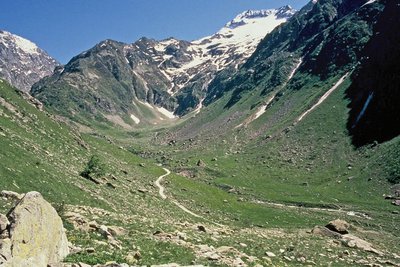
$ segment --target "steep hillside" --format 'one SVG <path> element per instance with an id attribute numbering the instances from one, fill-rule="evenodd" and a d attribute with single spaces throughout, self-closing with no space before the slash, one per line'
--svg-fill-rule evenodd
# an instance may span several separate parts
<path id="1" fill-rule="evenodd" d="M 28 40 L 8 32 L 0 30 L 0 78 L 6 80 L 19 89 L 26 92 L 30 91 L 32 85 L 44 77 L 52 74 L 54 69 L 58 64 L 55 59 L 51 58 L 46 52 L 36 46 L 35 44 Z"/>
<path id="2" fill-rule="evenodd" d="M 235 75 L 231 75 L 227 72 L 222 72 L 211 82 L 204 105 L 209 106 L 209 111 L 188 123 L 187 129 L 200 127 L 196 133 L 203 130 L 215 134 L 212 124 L 220 125 L 217 131 L 223 133 L 234 129 L 246 127 L 257 119 L 264 124 L 266 129 L 281 127 L 281 130 L 296 122 L 295 115 L 299 116 L 314 104 L 326 93 L 331 94 L 327 90 L 347 73 L 351 73 L 365 55 L 363 50 L 373 33 L 373 27 L 380 16 L 384 7 L 384 3 L 376 1 L 367 4 L 363 1 L 319 1 L 315 3 L 311 2 L 300 11 L 287 23 L 277 28 L 262 41 L 256 51 Z M 288 100 L 287 95 L 298 95 L 302 97 Z M 272 113 L 268 110 L 283 105 Z M 265 112 L 271 115 L 261 117 Z M 204 122 L 205 117 L 211 118 Z M 283 103 L 283 98 L 289 102 Z M 218 111 L 214 110 L 217 105 Z"/>
<path id="3" fill-rule="evenodd" d="M 233 91 L 233 95 L 227 107 L 231 106 L 241 99 L 241 95 L 257 86 L 262 90 L 262 96 L 274 91 L 286 83 L 294 74 L 294 70 L 318 77 L 323 80 L 339 73 L 344 73 L 352 68 L 361 57 L 360 52 L 372 34 L 372 27 L 382 9 L 381 4 L 377 2 L 363 6 L 365 1 L 319 1 L 315 3 L 311 2 L 295 15 L 291 21 L 275 30 L 262 41 L 257 50 L 240 70 L 238 74 L 232 77 L 222 75 L 214 80 L 214 84 L 210 85 L 210 93 L 206 99 L 205 104 L 212 102 L 226 91 Z M 294 79 L 288 84 L 297 90 L 308 81 L 298 81 Z"/>
<path id="4" fill-rule="evenodd" d="M 164 243 L 152 235 L 157 229 L 170 230 L 182 229 L 179 220 L 190 217 L 173 204 L 160 199 L 153 183 L 164 171 L 150 161 L 142 159 L 114 143 L 113 139 L 94 133 L 78 134 L 78 129 L 64 123 L 57 117 L 39 110 L 36 101 L 32 98 L 25 99 L 25 95 L 4 81 L 0 79 L 0 194 L 2 198 L 0 205 L 0 213 L 5 214 L 14 204 L 16 200 L 9 197 L 35 190 L 39 192 L 52 203 L 62 217 L 67 231 L 68 240 L 73 243 L 71 254 L 66 260 L 73 263 L 84 262 L 90 264 L 105 263 L 109 261 L 130 262 L 124 258 L 137 252 L 141 253 L 137 263 L 150 264 L 178 261 L 184 264 L 188 264 L 195 259 L 194 250 L 171 243 Z M 118 237 L 107 239 L 100 231 L 101 224 L 103 230 L 105 225 L 118 231 Z M 94 172 L 94 168 L 102 169 L 102 173 Z M 94 158 L 94 167 L 87 163 Z M 83 175 L 84 170 L 89 170 L 89 175 Z M 193 226 L 202 221 L 192 221 Z M 18 194 L 9 194 L 10 190 Z M 2 256 L 0 262 L 4 262 Z M 91 227 L 96 225 L 96 229 Z"/>
<path id="5" fill-rule="evenodd" d="M 362 52 L 363 56 L 356 71 L 352 77 L 353 82 L 346 95 L 351 99 L 350 107 L 351 111 L 348 123 L 348 130 L 353 136 L 353 143 L 358 146 L 376 142 L 383 142 L 392 139 L 400 134 L 400 106 L 397 104 L 400 103 L 400 47 L 396 44 L 400 43 L 400 34 L 392 29 L 390 25 L 396 25 L 400 23 L 400 18 L 398 15 L 400 10 L 400 6 L 393 1 L 387 1 L 386 7 L 374 27 L 374 33 L 370 40 Z"/>
<path id="6" fill-rule="evenodd" d="M 132 44 L 125 44 L 110 40 L 103 41 L 91 49 L 75 57 L 66 65 L 57 69 L 53 76 L 42 80 L 34 86 L 32 93 L 46 105 L 62 115 L 81 120 L 96 120 L 103 123 L 108 121 L 129 128 L 136 128 L 148 124 L 160 123 L 166 118 L 162 114 L 168 114 L 167 117 L 174 118 L 171 113 L 182 115 L 192 111 L 197 111 L 201 109 L 201 102 L 207 92 L 207 86 L 216 74 L 223 69 L 236 70 L 251 54 L 255 49 L 259 41 L 271 30 L 291 17 L 295 11 L 287 6 L 277 10 L 248 11 L 239 15 L 214 35 L 192 42 L 183 41 L 172 38 L 161 41 L 143 38 Z"/>

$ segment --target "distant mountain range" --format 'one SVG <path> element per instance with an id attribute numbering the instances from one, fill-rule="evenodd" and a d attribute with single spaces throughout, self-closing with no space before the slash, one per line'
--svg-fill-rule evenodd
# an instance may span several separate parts
<path id="1" fill-rule="evenodd" d="M 32 90 L 33 95 L 58 112 L 66 116 L 71 116 L 83 118 L 103 118 L 123 126 L 139 124 L 143 125 L 157 123 L 165 119 L 168 110 L 168 117 L 181 116 L 200 109 L 208 91 L 208 85 L 219 71 L 226 70 L 236 71 L 255 50 L 260 40 L 277 26 L 287 21 L 295 12 L 291 7 L 286 6 L 276 10 L 247 11 L 239 15 L 214 35 L 192 42 L 179 40 L 172 38 L 161 41 L 146 38 L 142 38 L 133 44 L 126 44 L 111 40 L 104 41 L 75 57 L 66 65 L 57 69 L 52 76 L 44 79 L 35 85 Z"/>
<path id="2" fill-rule="evenodd" d="M 30 41 L 14 34 L 0 30 L 0 78 L 5 79 L 13 85 L 23 91 L 30 91 L 32 85 L 44 77 L 52 74 L 54 69 L 59 63 L 45 52 Z"/>

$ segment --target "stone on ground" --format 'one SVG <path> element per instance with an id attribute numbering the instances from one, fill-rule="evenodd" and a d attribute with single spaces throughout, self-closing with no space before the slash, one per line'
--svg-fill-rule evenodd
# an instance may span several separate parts
<path id="1" fill-rule="evenodd" d="M 7 217 L 10 223 L 5 231 L 0 233 L 3 238 L 0 241 L 0 255 L 6 256 L 0 259 L 0 265 L 6 267 L 22 266 L 27 267 L 45 267 L 50 264 L 61 262 L 69 252 L 68 243 L 61 219 L 54 208 L 37 192 L 28 192 L 9 213 Z"/>
<path id="2" fill-rule="evenodd" d="M 347 222 L 343 220 L 338 219 L 333 221 L 332 221 L 328 223 L 325 227 L 335 232 L 342 234 L 348 234 L 349 232 L 350 224 Z"/>

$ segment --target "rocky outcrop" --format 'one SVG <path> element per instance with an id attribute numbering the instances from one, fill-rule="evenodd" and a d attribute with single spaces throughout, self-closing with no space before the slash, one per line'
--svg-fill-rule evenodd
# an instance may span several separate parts
<path id="1" fill-rule="evenodd" d="M 1 233 L 0 246 L 0 266 L 9 267 L 22 267 L 26 266 L 39 267 L 45 267 L 49 264 L 60 262 L 69 252 L 68 243 L 61 219 L 54 208 L 37 192 L 28 192 L 6 216 L 0 216 L 0 229 Z"/>
<path id="2" fill-rule="evenodd" d="M 2 190 L 0 194 L 1 197 L 5 199 L 19 200 L 22 199 L 23 195 L 20 194 L 12 191 Z"/>
<path id="3" fill-rule="evenodd" d="M 392 29 L 390 25 L 398 25 L 400 21 L 399 13 L 400 7 L 396 1 L 376 1 L 375 5 L 385 3 L 385 8 L 380 16 L 374 26 L 374 33 L 362 52 L 362 57 L 358 66 L 351 77 L 353 82 L 346 92 L 347 96 L 351 101 L 349 104 L 349 119 L 347 125 L 349 132 L 353 138 L 353 144 L 357 146 L 384 142 L 392 139 L 400 134 L 400 116 L 396 115 L 400 113 L 400 107 L 398 104 L 400 100 L 400 77 L 399 79 L 400 66 L 399 62 L 400 56 L 400 50 L 398 45 L 400 41 L 400 34 Z"/>

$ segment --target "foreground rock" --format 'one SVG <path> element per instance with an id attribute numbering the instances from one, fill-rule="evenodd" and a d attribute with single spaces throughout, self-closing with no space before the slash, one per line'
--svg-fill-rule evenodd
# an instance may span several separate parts
<path id="1" fill-rule="evenodd" d="M 28 192 L 7 215 L 8 223 L 2 215 L 2 224 L 0 236 L 0 266 L 9 267 L 45 267 L 49 264 L 53 264 L 62 261 L 65 256 L 69 253 L 68 243 L 61 219 L 54 208 L 37 192 Z"/>
<path id="2" fill-rule="evenodd" d="M 350 230 L 351 226 L 348 222 L 340 219 L 329 222 L 325 227 L 315 226 L 310 233 L 340 240 L 342 244 L 348 247 L 352 248 L 356 248 L 367 252 L 371 252 L 381 256 L 384 255 L 382 252 L 374 248 L 372 244 L 356 236 L 349 233 L 349 228 Z"/>

